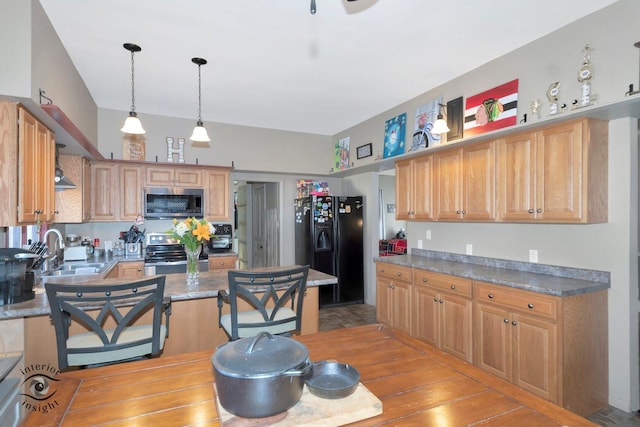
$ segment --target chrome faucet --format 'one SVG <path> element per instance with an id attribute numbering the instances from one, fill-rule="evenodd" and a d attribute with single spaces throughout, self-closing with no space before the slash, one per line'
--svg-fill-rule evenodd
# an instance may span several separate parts
<path id="1" fill-rule="evenodd" d="M 48 237 L 51 232 L 57 235 L 56 241 L 54 243 L 54 253 L 47 253 L 43 258 L 45 262 L 43 264 L 43 271 L 47 271 L 51 269 L 51 263 L 54 262 L 54 265 L 57 265 L 59 260 L 58 254 L 58 250 L 64 249 L 64 239 L 60 231 L 54 228 L 50 228 L 50 229 L 46 231 L 43 237 L 43 241 L 46 245 L 48 242 Z"/>

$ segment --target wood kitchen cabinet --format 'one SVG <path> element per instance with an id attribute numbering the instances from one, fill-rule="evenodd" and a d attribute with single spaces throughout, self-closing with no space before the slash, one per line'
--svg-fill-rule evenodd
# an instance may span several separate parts
<path id="1" fill-rule="evenodd" d="M 413 274 L 413 336 L 423 340 L 436 347 L 470 363 L 473 363 L 472 326 L 472 280 L 414 269 Z"/>
<path id="2" fill-rule="evenodd" d="M 434 189 L 435 219 L 439 221 L 490 221 L 496 219 L 495 198 L 495 148 L 493 140 L 458 148 L 444 150 L 434 154 Z"/>
<path id="3" fill-rule="evenodd" d="M 138 278 L 144 276 L 144 261 L 119 261 L 114 267 L 107 275 L 106 278 Z"/>
<path id="4" fill-rule="evenodd" d="M 92 190 L 91 217 L 92 221 L 120 221 L 135 220 L 138 214 L 142 214 L 142 187 L 141 183 L 142 171 L 141 166 L 137 165 L 121 164 L 114 162 L 94 162 L 91 166 L 91 186 Z"/>
<path id="5" fill-rule="evenodd" d="M 432 192 L 433 170 L 433 163 L 431 155 L 423 155 L 412 159 L 396 162 L 396 219 L 401 220 L 427 220 L 432 219 Z"/>
<path id="6" fill-rule="evenodd" d="M 92 189 L 91 212 L 91 220 L 96 221 L 116 221 L 117 211 L 118 185 L 117 172 L 117 164 L 110 162 L 95 162 L 91 164 L 91 185 Z"/>
<path id="7" fill-rule="evenodd" d="M 208 260 L 208 264 L 209 270 L 226 270 L 235 269 L 236 265 L 237 257 L 235 256 L 209 256 Z"/>
<path id="8" fill-rule="evenodd" d="M 36 223 L 40 221 L 49 222 L 53 220 L 55 215 L 54 192 L 55 159 L 55 148 L 54 133 L 50 130 L 25 108 L 21 105 L 11 102 L 1 101 L 0 106 L 0 189 L 7 198 L 0 208 L 0 226 L 12 226 Z"/>
<path id="9" fill-rule="evenodd" d="M 474 292 L 474 363 L 481 368 L 524 389 L 581 415 L 587 415 L 607 405 L 608 394 L 607 309 L 607 290 L 562 297 L 551 296 L 489 283 L 476 282 Z"/>
<path id="10" fill-rule="evenodd" d="M 202 188 L 203 184 L 202 175 L 202 171 L 196 168 L 180 166 L 147 166 L 145 169 L 145 186 L 152 187 L 175 187 Z"/>
<path id="11" fill-rule="evenodd" d="M 132 165 L 120 164 L 118 167 L 118 191 L 119 196 L 118 200 L 119 210 L 118 220 L 123 221 L 135 221 L 137 217 L 143 213 L 142 167 L 137 165 Z"/>
<path id="12" fill-rule="evenodd" d="M 599 223 L 607 221 L 608 125 L 605 120 L 581 119 L 503 138 L 498 141 L 497 169 L 498 173 L 498 217 L 500 221 L 517 222 Z"/>
<path id="13" fill-rule="evenodd" d="M 376 316 L 378 321 L 405 332 L 411 334 L 412 314 L 412 306 L 411 302 L 412 296 L 412 268 L 383 263 L 376 263 Z"/>
<path id="14" fill-rule="evenodd" d="M 204 170 L 205 214 L 206 218 L 211 221 L 226 221 L 230 220 L 230 189 L 229 170 L 224 168 L 208 168 Z"/>
<path id="15" fill-rule="evenodd" d="M 73 189 L 67 189 L 55 192 L 55 212 L 56 210 L 55 222 L 60 223 L 82 223 L 90 220 L 91 214 L 91 197 L 90 178 L 91 174 L 89 161 L 82 156 L 68 155 L 59 155 L 59 164 L 65 175 L 68 179 L 77 186 Z"/>

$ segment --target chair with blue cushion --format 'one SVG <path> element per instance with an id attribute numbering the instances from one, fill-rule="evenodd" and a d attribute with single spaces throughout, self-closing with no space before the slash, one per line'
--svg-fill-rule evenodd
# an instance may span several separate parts
<path id="1" fill-rule="evenodd" d="M 309 266 L 288 268 L 276 268 L 261 272 L 255 272 L 232 270 L 228 271 L 229 293 L 223 290 L 218 293 L 219 326 L 223 328 L 231 340 L 254 336 L 263 331 L 279 335 L 289 335 L 294 332 L 301 333 L 303 301 L 306 289 Z M 230 307 L 230 314 L 223 314 L 223 307 L 226 302 Z"/>
<path id="2" fill-rule="evenodd" d="M 71 367 L 89 367 L 122 362 L 147 357 L 158 356 L 162 351 L 169 328 L 169 317 L 171 312 L 170 299 L 164 299 L 165 276 L 155 276 L 150 278 L 113 284 L 66 284 L 44 283 L 51 310 L 51 318 L 55 327 L 59 370 L 65 370 Z M 163 313 L 165 318 L 164 325 L 162 321 Z"/>

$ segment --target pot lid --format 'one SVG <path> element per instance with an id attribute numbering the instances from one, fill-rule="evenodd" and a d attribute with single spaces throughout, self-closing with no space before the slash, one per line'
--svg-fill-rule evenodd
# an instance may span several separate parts
<path id="1" fill-rule="evenodd" d="M 229 342 L 218 347 L 212 358 L 213 365 L 221 373 L 229 376 L 250 378 L 272 376 L 300 366 L 308 359 L 308 350 L 305 345 L 289 338 L 278 336 L 274 336 L 267 332 L 262 332 L 256 336 Z"/>

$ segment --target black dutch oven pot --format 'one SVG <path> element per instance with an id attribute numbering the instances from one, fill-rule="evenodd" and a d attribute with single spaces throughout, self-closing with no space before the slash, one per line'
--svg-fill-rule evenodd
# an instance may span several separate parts
<path id="1" fill-rule="evenodd" d="M 305 382 L 305 378 L 313 366 L 308 356 L 308 350 L 305 345 L 289 338 L 274 336 L 267 332 L 262 332 L 254 337 L 241 339 L 220 345 L 212 357 L 217 394 L 223 408 L 236 416 L 247 418 L 263 418 L 281 413 L 292 407 L 300 400 Z"/>

